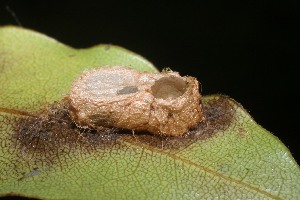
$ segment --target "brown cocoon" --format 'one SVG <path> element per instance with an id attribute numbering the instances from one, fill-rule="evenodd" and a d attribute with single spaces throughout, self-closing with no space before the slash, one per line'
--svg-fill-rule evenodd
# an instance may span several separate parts
<path id="1" fill-rule="evenodd" d="M 200 102 L 201 96 L 199 93 L 198 81 L 193 77 L 182 77 L 176 72 L 160 72 L 162 73 L 139 72 L 133 69 L 126 67 L 114 66 L 88 70 L 83 72 L 79 78 L 73 82 L 68 98 L 70 106 L 70 114 L 77 126 L 96 129 L 100 126 L 111 127 L 134 130 L 145 130 L 155 134 L 174 136 L 178 136 L 182 135 L 190 129 L 194 127 L 203 119 L 202 108 Z"/>

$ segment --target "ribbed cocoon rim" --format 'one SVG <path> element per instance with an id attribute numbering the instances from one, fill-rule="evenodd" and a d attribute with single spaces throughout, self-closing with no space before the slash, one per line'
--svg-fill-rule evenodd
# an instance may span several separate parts
<path id="1" fill-rule="evenodd" d="M 177 72 L 168 71 L 159 73 L 141 72 L 135 70 L 127 67 L 117 66 L 112 67 L 105 67 L 88 70 L 83 72 L 78 79 L 73 82 L 68 96 L 67 96 L 70 106 L 69 110 L 71 117 L 79 127 L 95 129 L 99 127 L 114 127 L 122 129 L 137 130 L 144 130 L 154 134 L 173 136 L 179 136 L 184 134 L 191 128 L 195 127 L 199 122 L 203 120 L 202 107 L 200 103 L 201 96 L 199 92 L 199 85 L 196 78 L 187 76 L 182 78 Z"/>

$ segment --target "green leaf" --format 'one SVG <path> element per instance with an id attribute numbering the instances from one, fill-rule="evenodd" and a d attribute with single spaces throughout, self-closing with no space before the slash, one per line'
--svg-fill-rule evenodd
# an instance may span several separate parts
<path id="1" fill-rule="evenodd" d="M 109 45 L 101 45 L 86 49 L 73 49 L 41 34 L 21 28 L 7 26 L 0 29 L 0 196 L 11 194 L 48 199 L 208 199 L 216 198 L 225 199 L 300 199 L 300 172 L 299 167 L 288 150 L 277 138 L 257 124 L 239 104 L 227 97 L 215 95 L 203 97 L 203 103 L 206 121 L 183 137 L 160 137 L 139 133 L 134 134 L 128 133 L 119 134 L 112 132 L 108 134 L 84 133 L 69 124 L 65 108 L 61 102 L 67 93 L 72 82 L 83 70 L 91 67 L 113 65 L 130 66 L 142 71 L 156 71 L 155 67 L 145 59 L 120 47 Z"/>

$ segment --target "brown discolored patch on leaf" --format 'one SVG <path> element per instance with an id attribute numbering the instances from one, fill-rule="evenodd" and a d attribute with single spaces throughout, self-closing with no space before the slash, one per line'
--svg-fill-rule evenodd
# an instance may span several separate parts
<path id="1" fill-rule="evenodd" d="M 18 157 L 23 160 L 27 161 L 36 166 L 41 164 L 47 166 L 59 163 L 61 157 L 65 157 L 77 150 L 79 150 L 83 153 L 87 153 L 97 149 L 102 149 L 117 145 L 116 137 L 117 138 L 116 130 L 112 128 L 98 128 L 98 130 L 80 129 L 75 125 L 69 116 L 68 105 L 64 102 L 60 103 L 55 103 L 51 105 L 41 113 L 36 115 L 35 117 L 25 117 L 17 120 L 13 123 L 14 133 L 12 139 L 13 143 L 18 151 Z M 99 151 L 97 151 L 98 155 Z"/>
<path id="2" fill-rule="evenodd" d="M 235 111 L 234 106 L 230 99 L 226 97 L 222 96 L 212 99 L 203 104 L 203 108 L 205 120 L 199 124 L 196 128 L 181 136 L 164 136 L 154 135 L 147 132 L 135 132 L 134 134 L 129 130 L 122 130 L 113 128 L 101 127 L 96 130 L 84 129 L 78 128 L 69 116 L 69 107 L 66 101 L 55 103 L 51 105 L 41 113 L 37 114 L 33 117 L 26 117 L 19 119 L 14 122 L 14 133 L 12 139 L 15 149 L 17 146 L 17 152 L 19 159 L 30 162 L 32 166 L 38 166 L 42 165 L 50 166 L 57 164 L 63 167 L 64 163 L 62 163 L 65 157 L 71 157 L 74 152 L 79 150 L 83 154 L 95 154 L 96 158 L 101 158 L 101 153 L 109 152 L 110 148 L 117 148 L 121 149 L 125 146 L 124 142 L 134 145 L 142 145 L 150 149 L 155 148 L 165 151 L 177 151 L 185 148 L 197 140 L 204 140 L 212 136 L 216 131 L 225 130 L 230 124 Z"/>
<path id="3" fill-rule="evenodd" d="M 203 103 L 203 112 L 205 119 L 203 122 L 199 123 L 197 127 L 185 134 L 186 135 L 176 137 L 160 136 L 151 135 L 146 133 L 142 133 L 133 138 L 127 138 L 127 140 L 135 140 L 135 143 L 143 143 L 155 148 L 158 148 L 162 150 L 173 150 L 177 151 L 185 148 L 197 140 L 204 140 L 209 138 L 213 136 L 216 132 L 220 131 L 224 131 L 228 128 L 232 121 L 235 111 L 233 100 L 228 97 L 224 96 L 220 96 L 217 98 L 212 99 L 207 102 Z"/>

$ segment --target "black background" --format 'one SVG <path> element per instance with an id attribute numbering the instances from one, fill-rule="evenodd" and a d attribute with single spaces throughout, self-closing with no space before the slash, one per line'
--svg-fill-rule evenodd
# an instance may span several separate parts
<path id="1" fill-rule="evenodd" d="M 201 82 L 204 95 L 217 93 L 229 95 L 244 106 L 259 124 L 279 137 L 291 151 L 298 163 L 300 159 L 298 134 L 300 121 L 299 114 L 299 75 L 298 71 L 299 65 L 299 15 L 300 9 L 299 0 L 283 1 L 247 1 L 241 2 L 219 1 L 198 1 L 154 2 L 140 1 L 136 3 L 109 1 L 97 1 L 93 2 L 85 1 L 20 1 L 6 1 L 0 0 L 0 25 L 12 24 L 17 25 L 17 21 L 8 10 L 12 10 L 17 16 L 24 27 L 36 30 L 52 37 L 68 45 L 78 48 L 85 48 L 101 43 L 106 43 L 119 45 L 138 53 L 154 63 L 159 68 L 168 67 L 185 75 L 196 76 Z"/>

